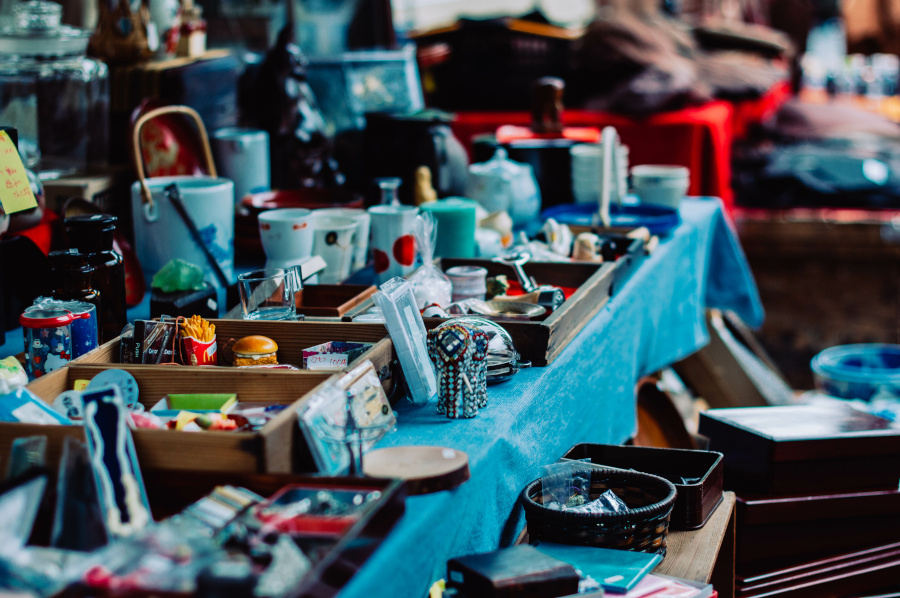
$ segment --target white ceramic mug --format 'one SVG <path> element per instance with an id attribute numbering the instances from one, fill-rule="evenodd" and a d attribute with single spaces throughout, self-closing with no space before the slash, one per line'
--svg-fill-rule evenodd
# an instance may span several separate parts
<path id="1" fill-rule="evenodd" d="M 327 267 L 319 274 L 319 283 L 324 284 L 337 284 L 348 278 L 350 274 L 356 247 L 355 242 L 357 223 L 356 219 L 317 212 L 313 215 L 315 228 L 313 249 L 315 253 L 324 259 Z"/>
<path id="2" fill-rule="evenodd" d="M 405 205 L 379 205 L 368 208 L 371 219 L 371 243 L 374 261 L 374 266 L 377 283 L 380 284 L 394 277 L 400 276 L 407 277 L 414 269 L 416 250 L 415 240 L 412 234 L 413 223 L 418 212 L 417 207 Z"/>
<path id="3" fill-rule="evenodd" d="M 367 211 L 363 209 L 351 208 L 325 208 L 316 210 L 316 214 L 352 218 L 356 223 L 355 248 L 351 269 L 355 271 L 365 267 L 368 260 L 371 218 Z"/>
<path id="4" fill-rule="evenodd" d="M 259 214 L 259 227 L 262 244 L 267 257 L 266 268 L 287 268 L 298 265 L 305 259 L 312 255 L 314 243 L 314 217 L 312 211 L 302 208 L 285 208 L 265 211 Z"/>
<path id="5" fill-rule="evenodd" d="M 209 280 L 213 280 L 213 269 L 201 247 L 197 243 L 181 216 L 166 195 L 165 189 L 173 183 L 177 185 L 186 211 L 203 238 L 209 250 L 228 280 L 233 280 L 234 252 L 234 205 L 232 181 L 222 178 L 183 176 L 149 178 L 145 180 L 153 200 L 152 204 L 142 201 L 141 180 L 132 184 L 132 207 L 135 250 L 148 283 L 156 273 L 172 259 L 180 258 L 199 266 Z"/>
<path id="6" fill-rule="evenodd" d="M 214 131 L 210 136 L 210 143 L 218 170 L 222 176 L 234 182 L 235 201 L 240 202 L 245 195 L 270 190 L 270 165 L 268 132 L 258 129 L 229 127 Z"/>

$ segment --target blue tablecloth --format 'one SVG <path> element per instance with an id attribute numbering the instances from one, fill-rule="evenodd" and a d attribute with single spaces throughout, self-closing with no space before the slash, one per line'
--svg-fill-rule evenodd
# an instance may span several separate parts
<path id="1" fill-rule="evenodd" d="M 704 311 L 707 306 L 733 310 L 752 327 L 762 324 L 763 313 L 755 284 L 738 242 L 716 199 L 687 199 L 681 206 L 682 224 L 654 251 L 608 304 L 586 326 L 549 367 L 525 369 L 508 382 L 489 388 L 488 407 L 472 420 L 450 420 L 436 413 L 435 405 L 398 405 L 398 430 L 383 439 L 379 446 L 438 445 L 465 451 L 470 459 L 471 479 L 457 489 L 408 499 L 406 514 L 389 537 L 344 590 L 341 597 L 392 598 L 425 596 L 431 583 L 444 577 L 448 558 L 492 550 L 512 542 L 524 524 L 524 516 L 517 502 L 522 487 L 539 476 L 540 466 L 557 461 L 574 443 L 621 443 L 633 435 L 636 428 L 635 381 L 697 351 L 708 342 Z"/>

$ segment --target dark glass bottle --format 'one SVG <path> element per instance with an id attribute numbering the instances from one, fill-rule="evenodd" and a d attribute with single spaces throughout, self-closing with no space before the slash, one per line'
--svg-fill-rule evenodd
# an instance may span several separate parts
<path id="1" fill-rule="evenodd" d="M 101 215 L 80 215 L 67 218 L 65 222 L 70 248 L 75 249 L 87 255 L 88 262 L 92 269 L 91 280 L 93 285 L 99 292 L 102 299 L 101 311 L 97 312 L 100 342 L 106 342 L 120 335 L 127 322 L 125 295 L 125 274 L 122 256 L 113 250 L 113 240 L 117 219 L 114 215 Z"/>
<path id="2" fill-rule="evenodd" d="M 92 268 L 89 262 L 89 255 L 71 249 L 50 252 L 49 257 L 53 285 L 52 298 L 62 301 L 80 301 L 94 304 L 98 316 L 101 312 L 101 297 L 99 292 L 92 287 Z"/>

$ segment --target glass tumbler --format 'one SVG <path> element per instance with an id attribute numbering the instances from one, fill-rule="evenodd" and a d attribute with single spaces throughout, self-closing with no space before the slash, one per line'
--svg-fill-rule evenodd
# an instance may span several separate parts
<path id="1" fill-rule="evenodd" d="M 279 268 L 269 268 L 248 272 L 238 276 L 238 283 L 243 319 L 248 320 L 297 320 L 295 297 L 296 293 L 302 289 L 302 279 L 300 267 L 295 266 L 287 269 Z"/>

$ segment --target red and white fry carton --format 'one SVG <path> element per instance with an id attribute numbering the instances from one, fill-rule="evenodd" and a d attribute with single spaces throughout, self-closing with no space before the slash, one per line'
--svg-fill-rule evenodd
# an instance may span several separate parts
<path id="1" fill-rule="evenodd" d="M 187 336 L 183 338 L 184 354 L 184 364 L 194 366 L 217 365 L 217 347 L 216 336 L 214 335 L 211 341 L 203 341 L 191 336 Z"/>

